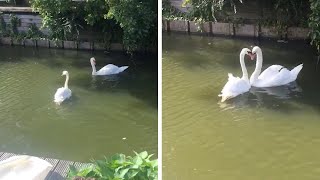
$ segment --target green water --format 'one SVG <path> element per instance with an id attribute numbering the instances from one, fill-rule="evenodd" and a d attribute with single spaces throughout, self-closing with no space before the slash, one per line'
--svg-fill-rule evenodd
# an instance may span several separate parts
<path id="1" fill-rule="evenodd" d="M 134 151 L 141 151 L 146 150 L 157 155 L 157 55 L 136 57 L 136 59 L 132 60 L 120 53 L 105 54 L 101 52 L 78 51 L 43 49 L 38 49 L 0 46 L 0 151 L 41 156 L 78 161 L 87 161 L 92 158 L 99 158 L 117 153 L 124 153 L 132 156 Z M 119 75 L 107 77 L 91 77 L 92 70 L 89 60 L 93 55 L 97 60 L 97 70 L 109 63 L 113 63 L 117 65 L 130 65 L 128 69 Z M 63 70 L 68 70 L 70 75 L 69 87 L 72 91 L 72 98 L 60 106 L 54 105 L 53 100 L 55 91 L 64 85 L 65 77 L 61 75 Z"/>
<path id="2" fill-rule="evenodd" d="M 282 87 L 266 89 L 256 88 L 247 93 L 225 103 L 220 103 L 219 93 L 227 80 L 227 73 L 230 72 L 237 76 L 242 76 L 239 61 L 239 53 L 243 47 L 250 47 L 256 42 L 252 40 L 246 40 L 176 35 L 163 35 L 163 164 L 163 179 L 182 180 L 207 179 L 232 180 L 236 179 L 255 180 L 280 180 L 287 179 L 294 180 L 319 179 L 320 173 L 320 64 L 316 72 L 316 58 L 313 51 L 306 42 L 290 42 L 286 44 L 263 40 L 259 46 L 263 49 L 264 62 L 263 69 L 273 64 L 282 64 L 290 69 L 300 63 L 304 63 L 304 67 L 295 83 Z M 250 76 L 253 71 L 256 61 L 245 60 Z"/>

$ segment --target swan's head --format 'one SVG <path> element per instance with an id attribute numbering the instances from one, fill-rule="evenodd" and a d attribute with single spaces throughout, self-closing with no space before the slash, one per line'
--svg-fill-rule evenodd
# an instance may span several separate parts
<path id="1" fill-rule="evenodd" d="M 240 54 L 244 56 L 245 55 L 247 55 L 251 57 L 252 59 L 251 54 L 252 56 L 252 51 L 248 48 L 243 48 L 240 53 Z"/>
<path id="2" fill-rule="evenodd" d="M 66 75 L 68 75 L 68 71 L 63 71 L 61 76 Z"/>
<path id="3" fill-rule="evenodd" d="M 248 48 L 244 48 L 241 50 L 241 54 L 244 54 L 249 55 L 250 52 L 251 54 L 251 50 Z"/>
<path id="4" fill-rule="evenodd" d="M 262 52 L 260 47 L 256 46 L 254 47 L 253 47 L 251 55 L 249 55 L 251 58 L 251 60 L 255 60 L 254 59 L 257 53 L 261 53 Z"/>
<path id="5" fill-rule="evenodd" d="M 91 58 L 90 59 L 91 65 L 95 65 L 96 63 L 96 61 L 94 57 L 93 57 Z"/>

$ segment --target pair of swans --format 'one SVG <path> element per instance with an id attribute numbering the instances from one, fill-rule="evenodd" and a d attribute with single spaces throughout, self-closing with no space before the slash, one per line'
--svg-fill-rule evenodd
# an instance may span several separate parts
<path id="1" fill-rule="evenodd" d="M 94 57 L 93 56 L 90 60 L 90 61 L 92 68 L 92 75 L 101 75 L 99 76 L 108 75 L 113 75 L 118 74 L 122 72 L 128 68 L 128 66 L 125 66 L 119 67 L 115 65 L 111 64 L 109 64 L 105 66 L 98 71 L 96 71 L 96 66 L 95 68 L 96 61 Z M 62 76 L 66 76 L 64 87 L 58 88 L 54 96 L 54 102 L 58 105 L 60 105 L 65 100 L 70 98 L 72 94 L 72 92 L 68 87 L 69 75 L 68 71 L 63 71 Z"/>
<path id="2" fill-rule="evenodd" d="M 292 82 L 296 80 L 297 76 L 303 67 L 303 64 L 298 65 L 290 71 L 284 67 L 280 65 L 273 65 L 269 67 L 261 73 L 262 64 L 263 62 L 262 51 L 257 45 L 251 50 L 247 48 L 243 48 L 240 54 L 240 63 L 243 75 L 241 78 L 235 77 L 230 73 L 227 75 L 229 76 L 228 81 L 223 88 L 221 92 L 218 96 L 222 97 L 221 102 L 223 102 L 229 99 L 233 98 L 250 90 L 251 86 L 256 87 L 272 87 L 285 85 Z M 252 61 L 256 57 L 257 60 L 255 69 L 249 80 L 247 71 L 244 60 L 245 55 L 249 55 Z"/>

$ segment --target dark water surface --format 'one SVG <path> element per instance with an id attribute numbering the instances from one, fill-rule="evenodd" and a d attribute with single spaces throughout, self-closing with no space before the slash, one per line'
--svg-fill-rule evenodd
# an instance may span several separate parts
<path id="1" fill-rule="evenodd" d="M 78 51 L 46 49 L 0 46 L 0 151 L 6 152 L 23 153 L 40 156 L 79 161 L 87 161 L 91 158 L 99 158 L 117 153 L 124 153 L 132 155 L 134 151 L 141 151 L 146 150 L 157 155 L 157 55 L 137 56 L 134 61 L 121 53 L 115 53 L 105 54 L 101 52 Z M 97 70 L 109 63 L 113 63 L 117 65 L 130 65 L 128 69 L 119 75 L 104 77 L 91 77 L 92 70 L 89 60 L 93 55 L 97 60 Z M 69 87 L 73 94 L 71 100 L 58 107 L 53 102 L 53 97 L 56 89 L 64 85 L 65 77 L 61 77 L 62 70 L 68 70 L 70 75 Z"/>

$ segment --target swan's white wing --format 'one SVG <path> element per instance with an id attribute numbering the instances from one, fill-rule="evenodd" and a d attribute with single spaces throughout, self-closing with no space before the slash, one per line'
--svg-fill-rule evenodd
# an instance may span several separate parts
<path id="1" fill-rule="evenodd" d="M 272 77 L 278 74 L 279 72 L 283 67 L 284 66 L 278 65 L 273 65 L 271 66 L 266 69 L 259 75 L 258 79 L 264 80 L 268 80 L 267 81 Z"/>
<path id="2" fill-rule="evenodd" d="M 98 71 L 97 70 L 97 75 L 106 75 L 117 74 L 118 72 L 119 67 L 115 65 L 111 64 L 109 64 L 105 66 Z"/>
<path id="3" fill-rule="evenodd" d="M 63 102 L 66 99 L 70 98 L 72 94 L 71 90 L 67 88 L 62 87 L 58 89 L 57 90 L 54 96 L 54 102 L 59 103 Z"/>
<path id="4" fill-rule="evenodd" d="M 228 75 L 228 81 L 223 88 L 221 92 L 222 94 L 228 92 L 234 92 L 237 88 L 238 84 L 241 79 L 238 77 L 234 77 L 230 72 Z"/>
<path id="5" fill-rule="evenodd" d="M 221 96 L 223 98 L 222 101 L 235 97 L 245 92 L 249 91 L 250 87 L 250 84 L 248 80 L 245 80 L 238 77 L 234 77 L 233 75 L 229 73 L 228 76 L 229 76 L 228 81 L 223 88 L 220 95 L 218 96 Z"/>
<path id="6" fill-rule="evenodd" d="M 259 79 L 255 82 L 254 86 L 257 87 L 272 87 L 284 85 L 288 83 L 289 83 L 291 75 L 289 70 L 285 68 L 283 68 L 276 74 L 268 78 L 264 79 Z"/>
<path id="7" fill-rule="evenodd" d="M 269 87 L 285 85 L 285 84 L 289 83 L 290 79 L 291 79 L 291 75 L 289 70 L 285 68 L 283 68 L 279 73 L 272 77 L 270 77 L 270 79 L 268 83 L 269 83 Z"/>

